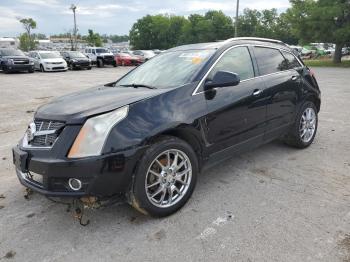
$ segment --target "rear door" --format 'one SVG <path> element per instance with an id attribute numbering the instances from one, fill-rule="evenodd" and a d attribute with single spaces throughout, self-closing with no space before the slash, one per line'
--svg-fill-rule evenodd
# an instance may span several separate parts
<path id="1" fill-rule="evenodd" d="M 255 78 L 255 72 L 248 46 L 239 46 L 229 50 L 222 56 L 209 74 L 206 79 L 210 80 L 217 71 L 227 71 L 237 73 L 240 77 L 241 81 L 237 86 L 233 86 L 218 88 L 212 91 L 206 92 L 208 113 L 205 119 L 207 127 L 207 139 L 210 145 L 209 153 L 213 154 L 228 148 L 234 149 L 235 145 L 242 144 L 250 139 L 255 144 L 263 140 L 264 128 L 266 109 L 264 90 L 264 83 L 259 78 Z"/>
<path id="2" fill-rule="evenodd" d="M 267 111 L 266 117 L 267 123 L 266 139 L 272 139 L 284 133 L 294 121 L 294 117 L 295 113 L 297 100 L 301 79 L 299 74 L 296 70 L 292 68 L 279 49 L 277 49 L 266 47 L 255 47 L 254 51 L 259 71 L 260 77 L 264 80 L 266 88 L 265 93 L 268 98 Z"/>

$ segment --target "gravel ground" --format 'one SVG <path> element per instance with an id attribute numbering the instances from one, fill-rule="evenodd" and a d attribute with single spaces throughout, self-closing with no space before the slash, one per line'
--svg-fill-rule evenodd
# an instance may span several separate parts
<path id="1" fill-rule="evenodd" d="M 126 204 L 122 203 L 103 209 L 89 211 L 87 215 L 91 222 L 87 227 L 83 227 L 65 210 L 65 206 L 51 202 L 38 194 L 34 194 L 29 201 L 24 199 L 24 189 L 17 180 L 12 163 L 11 148 L 23 134 L 37 107 L 57 96 L 111 81 L 130 69 L 118 67 L 64 73 L 0 74 L 0 225 L 0 261 L 197 261 L 350 261 L 350 83 L 350 69 L 314 68 L 322 91 L 322 106 L 317 137 L 313 145 L 305 150 L 296 150 L 275 142 L 226 161 L 200 175 L 196 189 L 188 204 L 176 214 L 162 219 L 153 219 L 140 214 Z"/>

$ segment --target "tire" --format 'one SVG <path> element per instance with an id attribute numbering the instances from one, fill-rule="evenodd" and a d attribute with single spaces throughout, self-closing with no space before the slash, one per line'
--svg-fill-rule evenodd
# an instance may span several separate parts
<path id="1" fill-rule="evenodd" d="M 287 135 L 285 139 L 285 143 L 291 146 L 302 149 L 307 147 L 311 145 L 315 137 L 317 132 L 318 122 L 318 112 L 316 107 L 314 103 L 310 101 L 306 101 L 301 107 L 296 117 L 295 123 L 293 125 L 291 129 Z"/>
<path id="2" fill-rule="evenodd" d="M 91 70 L 93 68 L 90 66 L 86 68 L 88 69 L 86 70 Z"/>
<path id="3" fill-rule="evenodd" d="M 132 206 L 139 211 L 144 214 L 150 215 L 154 217 L 162 217 L 167 216 L 175 212 L 183 206 L 184 206 L 192 194 L 196 184 L 198 169 L 198 163 L 196 155 L 191 146 L 182 140 L 175 137 L 165 136 L 159 139 L 145 151 L 141 159 L 135 173 L 133 184 L 130 191 L 129 197 L 129 201 Z M 174 166 L 175 156 L 177 154 L 177 167 Z M 168 161 L 168 151 L 170 156 L 170 161 Z M 164 165 L 163 172 L 160 164 Z M 159 176 L 154 175 L 154 173 L 159 174 Z"/>
<path id="4" fill-rule="evenodd" d="M 3 69 L 2 69 L 5 74 L 11 73 L 10 72 L 10 70 L 5 66 L 4 65 Z"/>
<path id="5" fill-rule="evenodd" d="M 45 72 L 45 70 L 43 66 L 44 65 L 40 65 L 40 70 L 41 72 Z"/>
<path id="6" fill-rule="evenodd" d="M 72 72 L 74 69 L 74 67 L 72 63 L 69 64 L 69 68 Z"/>
<path id="7" fill-rule="evenodd" d="M 102 59 L 98 59 L 97 62 L 97 67 L 100 67 L 98 68 L 103 67 L 104 67 L 104 64 Z"/>
<path id="8" fill-rule="evenodd" d="M 28 73 L 34 73 L 34 69 L 30 69 L 29 68 Z"/>
<path id="9" fill-rule="evenodd" d="M 117 62 L 114 61 L 113 66 L 113 67 L 117 67 Z"/>
<path id="10" fill-rule="evenodd" d="M 123 60 L 121 63 L 122 66 L 125 66 L 125 62 Z"/>

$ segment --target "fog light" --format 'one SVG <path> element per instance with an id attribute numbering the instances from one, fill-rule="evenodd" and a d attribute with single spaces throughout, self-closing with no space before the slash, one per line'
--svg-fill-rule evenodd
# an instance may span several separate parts
<path id="1" fill-rule="evenodd" d="M 71 177 L 68 181 L 69 186 L 72 190 L 77 191 L 81 189 L 82 187 L 82 182 L 78 179 L 72 178 Z"/>

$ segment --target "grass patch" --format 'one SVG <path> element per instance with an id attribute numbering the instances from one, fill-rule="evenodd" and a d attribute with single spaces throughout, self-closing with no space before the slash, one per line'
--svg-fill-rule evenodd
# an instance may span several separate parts
<path id="1" fill-rule="evenodd" d="M 304 60 L 304 62 L 307 66 L 312 67 L 337 67 L 350 68 L 350 61 L 342 61 L 342 63 L 338 64 L 333 63 L 332 60 Z"/>

